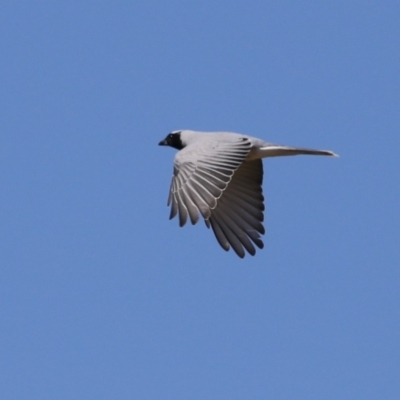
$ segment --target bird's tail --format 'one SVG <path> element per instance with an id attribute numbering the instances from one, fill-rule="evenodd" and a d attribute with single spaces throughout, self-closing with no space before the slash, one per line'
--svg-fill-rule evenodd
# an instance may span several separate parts
<path id="1" fill-rule="evenodd" d="M 293 147 L 277 145 L 271 145 L 273 144 L 257 149 L 255 156 L 260 158 L 269 157 L 283 156 L 304 155 L 316 155 L 331 156 L 338 157 L 338 155 L 331 151 L 325 150 L 319 150 Z"/>

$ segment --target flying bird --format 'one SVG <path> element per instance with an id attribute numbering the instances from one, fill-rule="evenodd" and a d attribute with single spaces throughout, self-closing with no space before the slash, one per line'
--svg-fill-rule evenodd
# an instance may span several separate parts
<path id="1" fill-rule="evenodd" d="M 272 144 L 257 138 L 242 134 L 227 132 L 201 132 L 186 130 L 172 131 L 158 145 L 169 146 L 179 150 L 175 155 L 173 175 L 167 206 L 171 206 L 170 219 L 179 214 L 179 226 L 184 226 L 189 218 L 193 225 L 199 221 L 199 213 L 203 218 L 207 227 L 212 229 L 221 247 L 227 251 L 232 248 L 239 257 L 243 258 L 247 252 L 253 256 L 256 252 L 255 246 L 262 249 L 264 245 L 260 235 L 266 233 L 263 225 L 264 213 L 264 198 L 262 190 L 263 172 L 262 158 L 280 156 L 301 155 L 299 154 L 312 155 L 337 156 L 333 151 L 317 150 Z"/>

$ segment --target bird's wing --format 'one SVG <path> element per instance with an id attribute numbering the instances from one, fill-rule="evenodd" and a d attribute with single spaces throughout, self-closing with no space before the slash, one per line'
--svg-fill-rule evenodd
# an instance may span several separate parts
<path id="1" fill-rule="evenodd" d="M 168 202 L 171 207 L 170 219 L 179 214 L 180 227 L 186 224 L 188 216 L 193 224 L 197 223 L 199 216 L 199 211 L 206 221 L 211 217 L 213 209 L 217 207 L 218 201 L 230 182 L 234 173 L 244 161 L 251 148 L 251 142 L 247 137 L 234 136 L 227 140 L 199 140 L 189 145 L 177 153 L 174 160 L 174 174 L 172 180 Z"/>
<path id="2" fill-rule="evenodd" d="M 253 256 L 256 251 L 253 243 L 261 249 L 263 245 L 260 235 L 265 233 L 263 225 L 264 213 L 264 198 L 262 192 L 263 169 L 262 160 L 244 161 L 239 168 L 234 172 L 233 176 L 226 189 L 218 201 L 216 207 L 212 209 L 210 218 L 206 220 L 207 227 L 211 226 L 218 241 L 222 248 L 228 251 L 231 246 L 238 256 L 243 258 L 245 254 L 245 249 Z"/>

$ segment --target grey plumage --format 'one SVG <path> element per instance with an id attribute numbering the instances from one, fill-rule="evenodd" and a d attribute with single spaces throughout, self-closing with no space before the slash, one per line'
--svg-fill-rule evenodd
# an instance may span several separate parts
<path id="1" fill-rule="evenodd" d="M 211 227 L 221 247 L 228 251 L 231 247 L 239 257 L 243 258 L 246 251 L 253 256 L 256 252 L 254 245 L 262 249 L 263 243 L 260 235 L 266 233 L 263 226 L 264 198 L 262 191 L 263 171 L 262 158 L 278 156 L 303 154 L 337 156 L 331 151 L 298 148 L 271 144 L 250 136 L 226 132 L 211 133 L 190 131 L 174 131 L 158 144 L 172 146 L 179 150 L 174 159 L 174 171 L 167 205 L 171 206 L 170 220 L 178 214 L 180 226 L 184 226 L 189 219 L 193 225 L 199 221 L 199 213 L 204 219 L 207 227 Z"/>

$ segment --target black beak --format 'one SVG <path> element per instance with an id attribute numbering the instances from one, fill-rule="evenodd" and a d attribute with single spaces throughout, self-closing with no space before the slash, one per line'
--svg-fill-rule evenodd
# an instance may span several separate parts
<path id="1" fill-rule="evenodd" d="M 166 139 L 165 139 L 159 142 L 160 147 L 161 146 L 165 146 L 169 144 L 168 143 Z"/>

